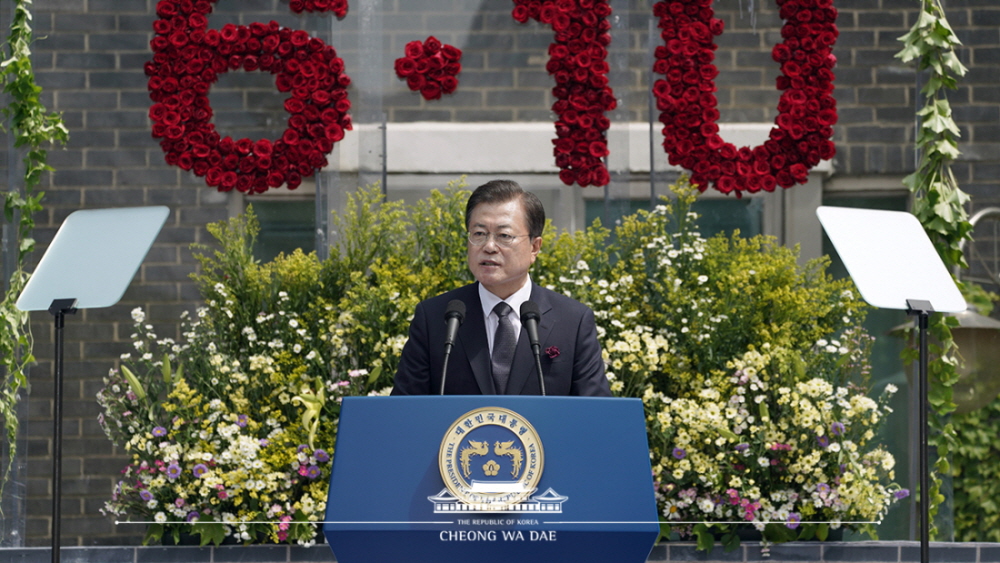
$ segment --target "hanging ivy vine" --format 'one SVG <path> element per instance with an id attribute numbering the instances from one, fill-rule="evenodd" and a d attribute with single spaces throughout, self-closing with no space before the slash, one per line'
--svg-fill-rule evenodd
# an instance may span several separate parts
<path id="1" fill-rule="evenodd" d="M 921 9 L 917 21 L 907 34 L 901 37 L 905 47 L 895 56 L 905 63 L 916 61 L 918 70 L 926 81 L 920 92 L 925 103 L 917 113 L 919 120 L 916 143 L 920 158 L 916 171 L 902 180 L 914 196 L 912 213 L 918 218 L 949 270 L 954 266 L 967 267 L 960 245 L 961 241 L 969 238 L 972 229 L 965 206 L 971 198 L 960 189 L 950 165 L 960 154 L 957 141 L 961 133 L 953 118 L 946 91 L 957 89 L 957 80 L 968 71 L 956 55 L 956 49 L 961 43 L 948 23 L 940 0 L 921 0 Z M 930 440 L 937 450 L 933 483 L 929 492 L 931 521 L 944 498 L 940 491 L 940 476 L 950 473 L 949 454 L 955 444 L 955 431 L 947 416 L 955 410 L 952 387 L 958 378 L 957 368 L 959 361 L 951 332 L 956 320 L 936 312 L 929 320 L 930 333 L 936 342 L 930 345 L 932 360 L 928 366 L 929 384 L 929 401 L 934 411 L 929 418 L 932 430 Z M 910 350 L 907 360 L 916 360 L 916 350 Z"/>
<path id="2" fill-rule="evenodd" d="M 42 192 L 35 191 L 43 173 L 51 169 L 46 163 L 46 152 L 42 147 L 67 141 L 68 132 L 60 116 L 47 111 L 38 98 L 42 89 L 35 83 L 30 56 L 32 38 L 30 0 L 15 0 L 9 36 L 4 46 L 0 68 L 0 82 L 8 101 L 2 110 L 14 139 L 15 148 L 24 153 L 24 186 L 10 185 L 4 195 L 4 215 L 9 226 L 9 250 L 16 249 L 16 266 L 0 304 L 0 372 L 3 378 L 0 390 L 0 412 L 9 454 L 6 465 L 0 468 L 0 494 L 8 478 L 16 452 L 18 422 L 16 409 L 20 390 L 26 386 L 25 367 L 34 361 L 28 314 L 17 309 L 15 303 L 29 277 L 23 270 L 24 259 L 34 248 L 32 233 L 34 225 L 33 214 L 41 209 Z"/>

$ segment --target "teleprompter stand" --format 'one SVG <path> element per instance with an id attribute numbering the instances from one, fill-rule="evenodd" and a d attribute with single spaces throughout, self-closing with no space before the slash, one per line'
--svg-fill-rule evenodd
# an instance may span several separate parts
<path id="1" fill-rule="evenodd" d="M 817 215 L 865 301 L 876 307 L 906 310 L 908 315 L 916 316 L 919 333 L 919 358 L 917 390 L 920 508 L 920 543 L 921 563 L 929 563 L 929 484 L 928 417 L 929 403 L 927 334 L 930 314 L 934 312 L 960 312 L 966 309 L 965 301 L 919 222 L 912 214 L 902 212 L 831 207 L 817 209 Z"/>
<path id="2" fill-rule="evenodd" d="M 55 333 L 54 358 L 52 508 L 52 563 L 60 563 L 62 449 L 62 396 L 64 373 L 64 338 L 65 316 L 76 313 L 78 309 L 108 307 L 118 302 L 136 273 L 169 214 L 167 207 L 151 207 L 75 211 L 63 223 L 18 300 L 17 307 L 24 311 L 47 311 L 54 317 Z"/>

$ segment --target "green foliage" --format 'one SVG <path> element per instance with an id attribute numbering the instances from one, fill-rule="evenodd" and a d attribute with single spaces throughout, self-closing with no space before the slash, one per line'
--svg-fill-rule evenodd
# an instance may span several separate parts
<path id="1" fill-rule="evenodd" d="M 799 265 L 797 251 L 783 247 L 768 237 L 717 236 L 706 240 L 697 233 L 697 216 L 689 210 L 696 195 L 683 177 L 674 188 L 675 200 L 622 219 L 609 246 L 607 232 L 596 225 L 590 232 L 559 236 L 553 248 L 544 247 L 555 259 L 537 263 L 533 275 L 553 288 L 589 304 L 594 310 L 613 392 L 622 396 L 641 397 L 646 405 L 650 447 L 660 510 L 670 532 L 696 537 L 700 549 L 710 549 L 717 539 L 728 549 L 739 545 L 739 528 L 722 522 L 744 521 L 758 528 L 767 544 L 828 535 L 829 526 L 820 522 L 877 521 L 905 492 L 893 483 L 893 457 L 873 440 L 887 412 L 887 394 L 877 401 L 867 398 L 871 339 L 860 328 L 866 310 L 849 280 L 833 280 L 826 272 L 826 258 Z M 849 528 L 875 535 L 872 525 L 842 524 Z M 671 520 L 702 524 L 669 526 Z"/>
<path id="2" fill-rule="evenodd" d="M 914 195 L 912 212 L 918 218 L 946 265 L 967 267 L 960 245 L 962 241 L 970 238 L 972 227 L 964 206 L 971 199 L 960 188 L 951 170 L 951 162 L 959 156 L 957 141 L 960 131 L 953 119 L 946 92 L 957 89 L 957 80 L 968 71 L 960 62 L 955 51 L 961 44 L 947 20 L 940 0 L 920 0 L 921 10 L 914 25 L 907 34 L 899 38 L 905 47 L 895 56 L 905 63 L 917 60 L 917 69 L 926 75 L 926 82 L 921 91 L 925 104 L 916 114 L 920 120 L 916 143 L 921 158 L 916 170 L 902 181 Z M 949 319 L 936 312 L 929 320 L 930 333 L 937 341 L 929 351 L 933 359 L 928 367 L 929 394 L 934 412 L 929 421 L 934 431 L 931 440 L 937 451 L 933 482 L 929 496 L 931 521 L 944 498 L 940 491 L 940 479 L 936 476 L 950 472 L 948 460 L 955 443 L 955 431 L 947 416 L 955 410 L 952 387 L 958 379 L 956 349 L 951 337 Z"/>
<path id="3" fill-rule="evenodd" d="M 245 215 L 208 226 L 218 247 L 196 246 L 200 272 L 194 276 L 205 304 L 193 318 L 184 317 L 181 342 L 157 337 L 141 310 L 134 310 L 133 352 L 123 356 L 121 370 L 110 372 L 98 397 L 103 410 L 100 421 L 108 437 L 132 457 L 104 512 L 156 522 L 147 529 L 145 542 L 156 542 L 188 532 L 200 536 L 202 546 L 232 537 L 245 542 L 313 541 L 325 508 L 332 450 L 342 396 L 388 392 L 414 307 L 419 300 L 470 281 L 464 257 L 462 214 L 469 194 L 456 185 L 413 206 L 383 202 L 377 185 L 352 194 L 347 211 L 334 217 L 341 240 L 325 260 L 298 250 L 263 264 L 252 253 L 260 225 L 251 207 Z"/>
<path id="4" fill-rule="evenodd" d="M 955 435 L 955 444 L 952 450 L 952 462 L 955 514 L 954 519 L 955 539 L 959 541 L 1000 542 L 1000 466 L 994 462 L 1000 455 L 1000 403 L 1000 397 L 979 410 L 953 416 L 951 422 Z M 962 283 L 962 289 L 968 303 L 982 315 L 989 315 L 998 299 L 997 295 L 986 291 L 979 285 L 972 283 Z"/>
<path id="5" fill-rule="evenodd" d="M 927 80 L 921 91 L 926 103 L 917 113 L 921 120 L 916 143 L 922 157 L 916 171 L 905 179 L 904 183 L 915 195 L 913 212 L 924 226 L 947 265 L 966 265 L 958 244 L 969 237 L 971 226 L 964 206 L 970 198 L 960 189 L 949 165 L 959 154 L 957 143 L 960 133 L 955 123 L 945 91 L 957 89 L 957 78 L 966 75 L 967 70 L 958 59 L 955 49 L 962 45 L 948 23 L 939 0 L 921 0 L 922 9 L 915 24 L 907 34 L 899 38 L 905 46 L 896 56 L 904 63 L 917 61 L 918 71 L 926 73 Z"/>
<path id="6" fill-rule="evenodd" d="M 6 282 L 5 292 L 0 299 L 0 391 L 0 420 L 4 429 L 9 454 L 7 466 L 0 468 L 0 495 L 8 478 L 16 452 L 18 424 L 16 409 L 20 390 L 28 385 L 24 369 L 35 360 L 32 354 L 33 345 L 27 314 L 17 310 L 15 304 L 29 277 L 22 269 L 25 258 L 34 248 L 32 234 L 34 226 L 33 214 L 41 210 L 42 193 L 35 190 L 44 172 L 51 169 L 46 163 L 47 152 L 42 148 L 52 143 L 67 142 L 68 132 L 59 115 L 46 112 L 39 99 L 41 88 L 35 84 L 30 49 L 32 38 L 30 0 L 15 0 L 10 32 L 0 60 L 0 84 L 11 101 L 1 111 L 9 121 L 15 139 L 14 146 L 24 152 L 23 162 L 25 167 L 23 191 L 12 185 L 4 195 L 4 220 L 13 225 L 12 238 L 17 254 L 15 270 L 10 280 L 1 280 L 0 284 Z"/>
<path id="7" fill-rule="evenodd" d="M 957 436 L 957 444 L 953 450 L 954 469 L 955 537 L 956 541 L 989 542 L 1000 542 L 1000 464 L 996 463 L 1000 456 L 1000 442 L 997 437 L 1000 426 L 1000 398 L 983 408 L 969 413 L 954 416 L 953 421 Z"/>
<path id="8" fill-rule="evenodd" d="M 671 202 L 624 219 L 613 234 L 598 223 L 579 233 L 547 233 L 531 275 L 539 283 L 592 306 L 613 392 L 645 400 L 658 498 L 664 519 L 704 520 L 703 526 L 687 530 L 710 548 L 717 531 L 728 548 L 740 544 L 736 530 L 719 522 L 736 518 L 757 524 L 768 542 L 827 535 L 819 521 L 873 519 L 883 514 L 899 491 L 891 482 L 892 457 L 872 442 L 885 405 L 866 397 L 869 338 L 858 329 L 865 312 L 849 281 L 833 281 L 822 259 L 799 266 L 797 253 L 766 237 L 700 237 L 691 204 L 697 196 L 682 178 Z M 469 193 L 455 185 L 418 203 L 384 202 L 376 185 L 351 195 L 347 209 L 333 219 L 340 239 L 324 259 L 297 251 L 261 265 L 251 254 L 258 227 L 252 208 L 245 216 L 210 226 L 219 249 L 198 248 L 201 273 L 195 276 L 206 305 L 185 325 L 182 342 L 156 338 L 138 310 L 134 352 L 100 395 L 107 434 L 133 456 L 125 477 L 138 477 L 144 487 L 124 478 L 107 510 L 118 514 L 137 514 L 159 523 L 147 533 L 150 541 L 176 533 L 194 510 L 203 542 L 234 535 L 246 541 L 309 540 L 326 495 L 324 479 L 309 483 L 292 475 L 266 484 L 254 497 L 240 492 L 241 476 L 222 456 L 239 436 L 268 440 L 255 459 L 276 476 L 298 468 L 296 455 L 314 466 L 314 447 L 333 445 L 341 395 L 388 392 L 417 302 L 472 281 L 466 263 L 464 209 Z M 212 477 L 228 498 L 214 500 L 192 486 L 191 466 L 213 459 Z M 252 520 L 286 517 L 287 528 L 226 525 L 227 519 Z M 176 465 L 177 481 L 155 480 L 145 468 Z M 144 490 L 158 503 L 140 502 Z"/>

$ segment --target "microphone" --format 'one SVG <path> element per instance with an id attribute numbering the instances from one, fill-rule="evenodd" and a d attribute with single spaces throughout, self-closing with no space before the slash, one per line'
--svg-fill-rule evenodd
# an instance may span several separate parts
<path id="1" fill-rule="evenodd" d="M 464 321 L 466 310 L 465 304 L 460 300 L 455 299 L 450 301 L 447 305 L 444 319 L 447 325 L 445 338 L 444 361 L 441 378 L 440 395 L 444 394 L 448 363 L 450 355 L 458 329 Z"/>
<path id="2" fill-rule="evenodd" d="M 540 311 L 538 305 L 532 301 L 528 300 L 521 304 L 520 310 L 521 325 L 525 327 L 534 356 L 538 375 L 541 394 L 542 396 L 546 395 L 544 380 L 540 357 L 541 350 L 539 341 L 538 330 L 538 324 L 540 320 Z"/>

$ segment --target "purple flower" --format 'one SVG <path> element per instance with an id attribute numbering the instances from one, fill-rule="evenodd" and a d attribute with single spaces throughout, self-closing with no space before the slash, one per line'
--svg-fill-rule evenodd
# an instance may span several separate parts
<path id="1" fill-rule="evenodd" d="M 833 422 L 831 425 L 831 433 L 835 436 L 842 436 L 845 430 L 845 425 L 840 422 Z"/>
<path id="2" fill-rule="evenodd" d="M 686 457 L 686 452 L 684 449 L 680 448 L 674 448 L 672 454 L 672 456 L 676 459 L 680 460 Z"/>
<path id="3" fill-rule="evenodd" d="M 187 514 L 186 519 L 187 522 L 191 522 L 197 520 L 200 516 L 199 512 L 196 511 L 192 511 Z"/>
<path id="4" fill-rule="evenodd" d="M 180 508 L 184 506 L 186 501 L 182 498 L 178 498 L 174 501 L 175 507 Z"/>
<path id="5" fill-rule="evenodd" d="M 182 471 L 180 466 L 176 463 L 171 463 L 166 470 L 167 477 L 172 480 L 176 479 L 180 476 Z"/>
<path id="6" fill-rule="evenodd" d="M 816 489 L 818 493 L 823 494 L 829 493 L 831 489 L 829 485 L 825 483 L 821 483 L 819 484 L 818 484 Z"/>
<path id="7" fill-rule="evenodd" d="M 319 467 L 315 465 L 312 465 L 308 467 L 306 476 L 310 479 L 315 479 L 319 477 L 321 473 Z"/>
<path id="8" fill-rule="evenodd" d="M 162 437 L 166 435 L 167 433 L 167 429 L 161 426 L 156 426 L 152 431 L 152 435 L 156 437 Z"/>
<path id="9" fill-rule="evenodd" d="M 742 452 L 746 451 L 750 447 L 748 443 L 742 443 L 735 446 L 735 450 L 738 452 Z"/>
<path id="10" fill-rule="evenodd" d="M 830 441 L 828 437 L 826 436 L 818 436 L 817 438 L 819 446 L 824 449 L 828 447 L 830 445 Z"/>
<path id="11" fill-rule="evenodd" d="M 801 515 L 797 513 L 790 513 L 786 526 L 791 529 L 794 529 L 798 527 L 801 521 Z"/>
<path id="12" fill-rule="evenodd" d="M 149 501 L 153 499 L 154 497 L 152 493 L 148 490 L 146 489 L 142 489 L 139 493 L 140 498 L 144 501 Z"/>
<path id="13" fill-rule="evenodd" d="M 316 461 L 320 463 L 324 463 L 330 460 L 330 456 L 325 450 L 321 449 L 316 449 L 313 455 Z"/>
<path id="14" fill-rule="evenodd" d="M 299 453 L 304 451 L 308 449 L 308 445 L 304 444 L 302 444 L 298 446 L 296 451 Z"/>
<path id="15" fill-rule="evenodd" d="M 192 469 L 193 474 L 197 477 L 201 477 L 208 472 L 208 467 L 204 464 L 200 463 L 196 465 Z"/>
<path id="16" fill-rule="evenodd" d="M 243 414 L 239 414 L 238 418 L 236 423 L 239 427 L 244 428 L 246 427 L 248 423 L 248 419 L 247 415 Z"/>
<path id="17" fill-rule="evenodd" d="M 894 497 L 898 500 L 900 500 L 906 498 L 910 495 L 910 491 L 907 489 L 900 489 L 894 493 Z"/>

